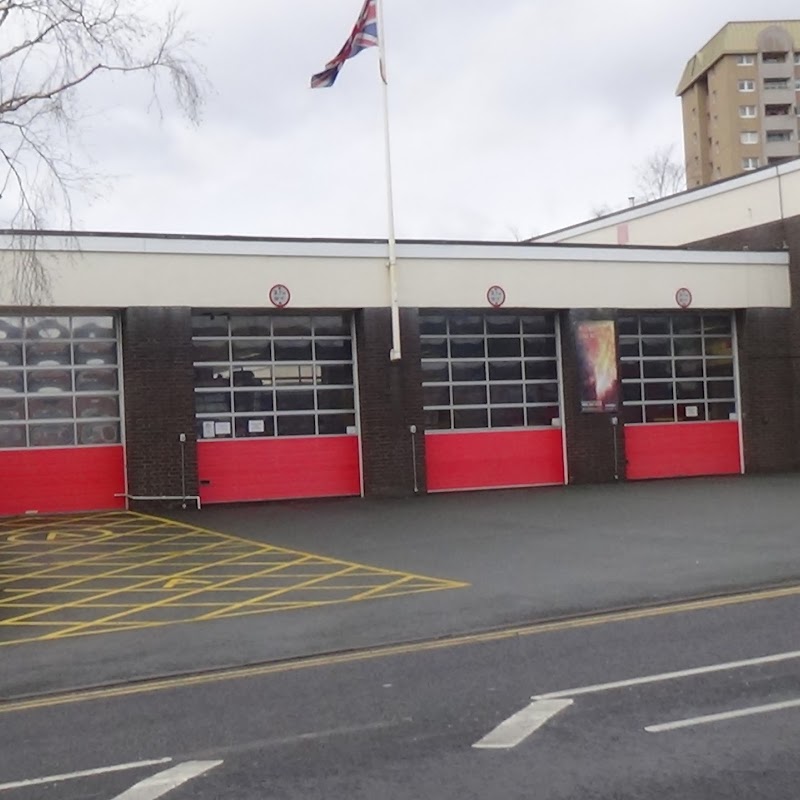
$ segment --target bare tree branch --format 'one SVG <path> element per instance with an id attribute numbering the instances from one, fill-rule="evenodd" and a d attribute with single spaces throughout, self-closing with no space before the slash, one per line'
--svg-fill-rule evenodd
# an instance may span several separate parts
<path id="1" fill-rule="evenodd" d="M 674 144 L 657 149 L 636 168 L 637 189 L 642 197 L 647 201 L 651 201 L 678 193 L 686 188 L 685 173 L 685 166 L 674 157 Z"/>
<path id="2" fill-rule="evenodd" d="M 59 214 L 73 227 L 72 198 L 76 190 L 84 191 L 101 177 L 82 165 L 75 152 L 81 140 L 86 109 L 82 88 L 108 78 L 134 79 L 137 74 L 150 77 L 152 101 L 161 112 L 161 97 L 164 81 L 188 120 L 198 124 L 206 86 L 203 71 L 191 55 L 195 42 L 176 7 L 169 8 L 159 21 L 143 13 L 137 0 L 0 0 L 0 225 L 13 228 L 13 249 L 20 254 L 11 275 L 0 275 L 0 281 L 10 284 L 14 297 L 29 303 L 46 296 L 48 280 L 37 249 L 37 233 Z"/>

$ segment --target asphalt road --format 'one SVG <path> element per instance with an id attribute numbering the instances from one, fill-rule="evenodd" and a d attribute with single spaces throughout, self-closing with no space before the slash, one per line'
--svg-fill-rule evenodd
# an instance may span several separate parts
<path id="1" fill-rule="evenodd" d="M 686 800 L 717 798 L 786 798 L 796 796 L 800 780 L 800 705 L 800 642 L 800 597 L 788 597 L 644 617 L 507 636 L 417 646 L 393 653 L 363 653 L 317 661 L 313 667 L 297 661 L 242 677 L 195 683 L 177 680 L 162 688 L 144 683 L 123 696 L 57 697 L 15 708 L 0 704 L 0 799 L 5 800 L 110 800 L 164 769 L 204 761 L 208 770 L 164 795 L 168 800 L 370 799 L 555 798 L 672 798 Z M 531 703 L 531 697 L 554 693 L 573 702 L 512 749 L 481 750 L 472 746 Z M 170 762 L 59 782 L 4 789 L 1 784 L 166 757 Z M 784 708 L 723 720 L 696 720 L 700 717 L 778 704 Z M 779 660 L 718 667 L 732 662 L 788 653 Z M 684 719 L 687 727 L 663 731 L 646 729 Z M 673 676 L 664 673 L 710 667 L 700 674 Z M 157 796 L 139 789 L 124 800 Z M 613 688 L 604 684 L 660 676 Z"/>

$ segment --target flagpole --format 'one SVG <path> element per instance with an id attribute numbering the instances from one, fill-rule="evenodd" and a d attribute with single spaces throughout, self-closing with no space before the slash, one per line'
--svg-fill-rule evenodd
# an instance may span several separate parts
<path id="1" fill-rule="evenodd" d="M 384 27 L 383 8 L 382 0 L 376 0 L 377 10 L 380 71 L 382 87 L 385 146 L 385 155 L 388 225 L 388 266 L 390 290 L 392 345 L 389 360 L 398 361 L 402 358 L 400 335 L 400 321 L 397 278 L 397 265 L 391 153 L 391 145 L 389 121 L 389 106 Z"/>

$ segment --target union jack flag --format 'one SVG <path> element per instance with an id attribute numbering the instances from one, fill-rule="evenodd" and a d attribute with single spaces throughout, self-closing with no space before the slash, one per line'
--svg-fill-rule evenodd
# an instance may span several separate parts
<path id="1" fill-rule="evenodd" d="M 353 57 L 366 48 L 378 46 L 379 42 L 378 33 L 377 8 L 377 0 L 366 0 L 351 34 L 337 56 L 326 64 L 324 71 L 312 76 L 311 81 L 311 88 L 324 88 L 333 86 L 345 61 Z"/>

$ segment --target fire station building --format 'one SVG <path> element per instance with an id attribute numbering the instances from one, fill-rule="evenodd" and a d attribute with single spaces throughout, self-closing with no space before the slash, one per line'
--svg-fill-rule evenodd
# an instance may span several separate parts
<path id="1" fill-rule="evenodd" d="M 47 304 L 31 308 L 15 304 L 9 287 L 0 291 L 0 514 L 152 507 L 154 503 L 220 503 L 342 496 L 375 496 L 788 470 L 798 468 L 800 318 L 795 290 L 800 272 L 800 163 L 790 162 L 560 231 L 527 243 L 409 241 L 398 244 L 397 275 L 401 358 L 390 360 L 393 328 L 385 242 L 114 234 L 41 234 L 37 246 L 52 282 Z M 612 326 L 611 346 L 586 350 L 585 333 L 595 322 Z M 586 398 L 607 378 L 611 399 L 597 409 Z M 8 238 L 0 270 L 13 268 L 14 249 Z"/>

